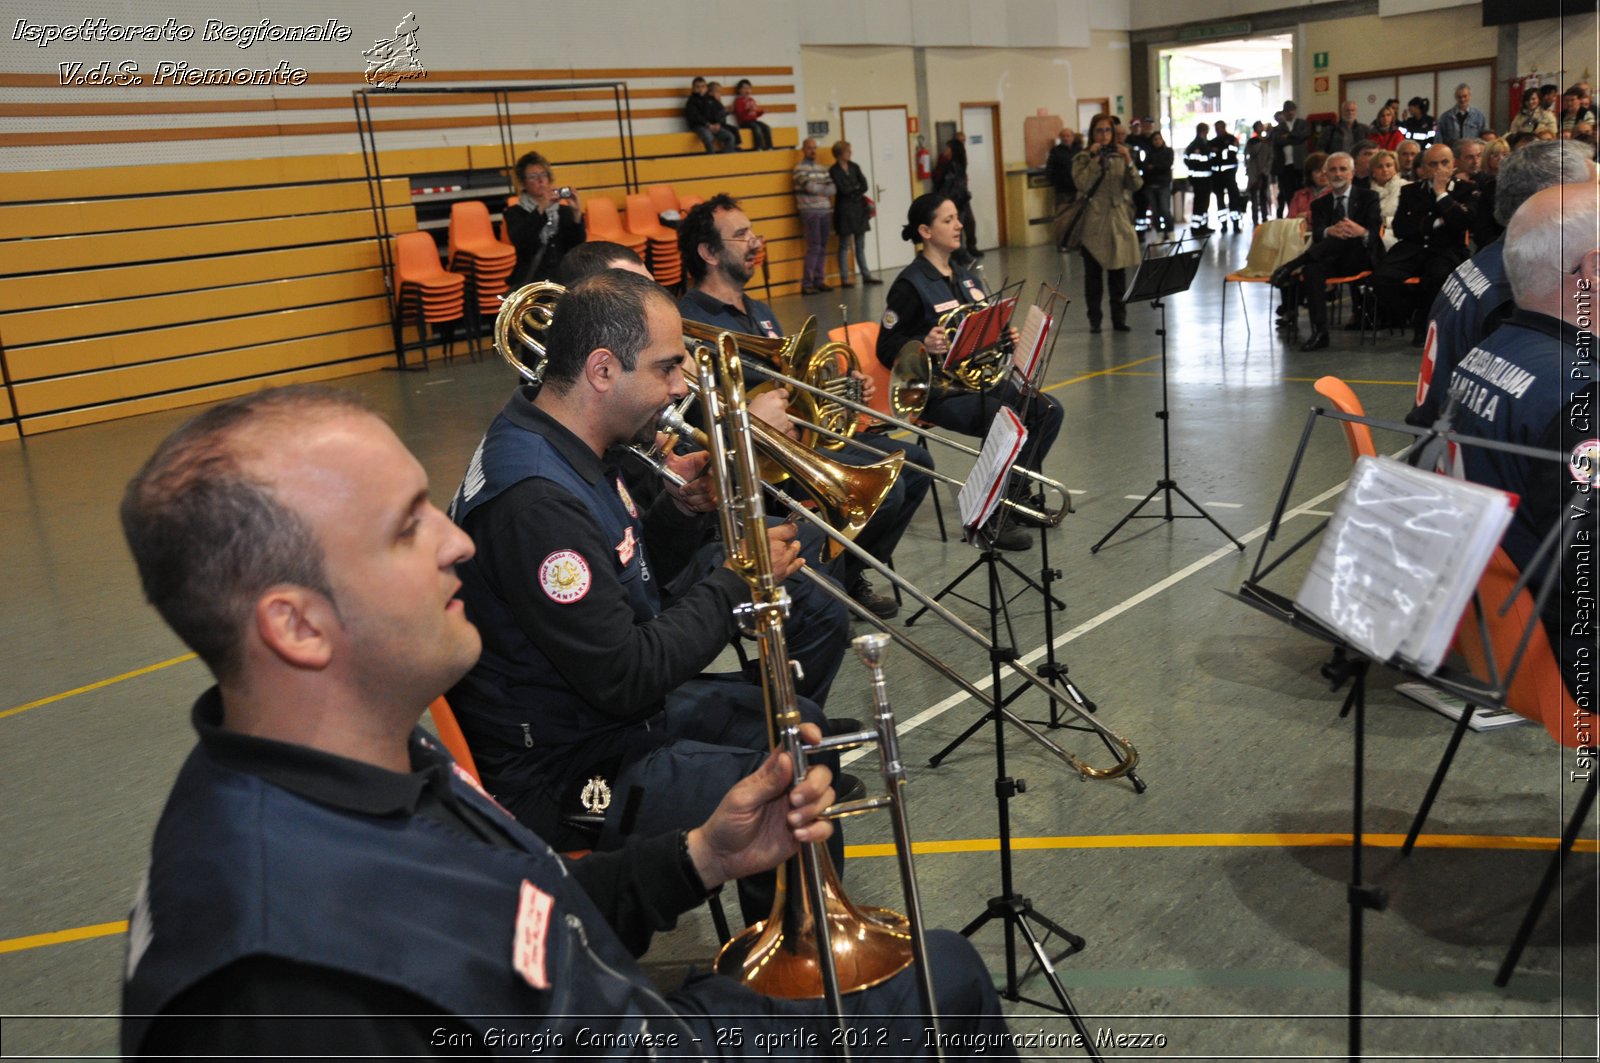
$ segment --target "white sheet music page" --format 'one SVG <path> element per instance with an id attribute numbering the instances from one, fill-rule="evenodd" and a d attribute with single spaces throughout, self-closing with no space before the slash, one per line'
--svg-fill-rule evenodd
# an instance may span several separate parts
<path id="1" fill-rule="evenodd" d="M 1512 515 L 1516 497 L 1501 491 L 1419 470 L 1392 459 L 1362 457 L 1354 467 L 1347 490 L 1327 528 L 1319 551 L 1296 598 L 1297 607 L 1344 636 L 1355 647 L 1378 662 L 1397 657 L 1428 675 L 1442 662 L 1460 617 Z"/>
<path id="2" fill-rule="evenodd" d="M 1027 438 L 1027 432 L 1019 418 L 1011 409 L 1002 406 L 992 422 L 979 456 L 958 495 L 958 502 L 962 523 L 971 542 L 971 532 L 985 523 L 994 512 L 1004 496 L 1011 469 Z"/>
<path id="3" fill-rule="evenodd" d="M 1031 381 L 1042 356 L 1053 318 L 1036 304 L 1029 308 L 1023 327 L 1020 331 L 1020 340 L 1013 359 L 1013 370 L 1023 382 Z"/>

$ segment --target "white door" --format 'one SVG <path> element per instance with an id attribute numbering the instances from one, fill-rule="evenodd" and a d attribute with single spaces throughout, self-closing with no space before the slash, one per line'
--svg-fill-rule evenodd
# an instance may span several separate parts
<path id="1" fill-rule="evenodd" d="M 895 271 L 913 260 L 914 246 L 899 237 L 913 197 L 910 164 L 911 158 L 906 109 L 902 107 L 843 110 L 843 138 L 852 144 L 854 162 L 860 166 L 871 190 L 877 213 L 867 237 L 868 266 L 875 271 Z"/>
<path id="2" fill-rule="evenodd" d="M 1349 80 L 1345 85 L 1346 98 L 1354 100 L 1357 104 L 1357 116 L 1359 121 L 1369 124 L 1373 122 L 1384 102 L 1395 95 L 1395 79 L 1392 75 Z"/>
<path id="3" fill-rule="evenodd" d="M 972 199 L 971 208 L 977 228 L 976 243 L 980 249 L 995 248 L 999 242 L 999 176 L 996 165 L 993 111 L 987 107 L 962 108 L 962 130 L 965 134 L 968 165 L 968 181 Z"/>

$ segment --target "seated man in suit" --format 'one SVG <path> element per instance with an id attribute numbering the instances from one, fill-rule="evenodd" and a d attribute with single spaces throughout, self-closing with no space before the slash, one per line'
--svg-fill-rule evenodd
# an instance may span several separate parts
<path id="1" fill-rule="evenodd" d="M 1329 192 L 1311 202 L 1312 241 L 1305 253 L 1276 270 L 1271 281 L 1278 287 L 1298 286 L 1303 292 L 1313 332 L 1300 349 L 1310 351 L 1329 346 L 1326 301 L 1326 282 L 1329 277 L 1345 276 L 1371 269 L 1382 255 L 1380 198 L 1377 192 L 1353 186 L 1354 161 L 1350 153 L 1340 152 L 1329 156 L 1323 166 Z M 1296 301 L 1285 295 L 1285 305 L 1294 306 Z M 1291 279 L 1296 272 L 1301 276 L 1297 286 Z"/>
<path id="2" fill-rule="evenodd" d="M 1422 347 L 1426 326 L 1426 311 L 1451 273 L 1470 256 L 1466 237 L 1477 218 L 1477 186 L 1456 177 L 1453 151 L 1448 145 L 1436 144 L 1425 151 L 1417 182 L 1402 189 L 1394 223 L 1394 234 L 1400 241 L 1390 248 L 1374 278 L 1381 310 L 1392 316 L 1406 315 L 1413 327 L 1412 346 Z M 1419 277 L 1419 284 L 1406 285 L 1407 278 Z"/>

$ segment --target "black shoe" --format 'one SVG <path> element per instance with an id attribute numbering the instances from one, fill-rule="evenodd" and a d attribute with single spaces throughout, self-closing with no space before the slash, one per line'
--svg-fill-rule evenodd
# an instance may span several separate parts
<path id="1" fill-rule="evenodd" d="M 859 732 L 862 728 L 861 722 L 858 718 L 830 717 L 826 721 L 825 736 L 828 737 Z"/>
<path id="2" fill-rule="evenodd" d="M 1010 512 L 1010 519 L 1013 525 L 1017 525 L 1027 528 L 1045 528 L 1050 525 L 1035 512 L 1027 512 L 1013 508 Z M 1037 508 L 1033 500 L 1025 497 L 1011 500 L 1019 504 Z"/>
<path id="3" fill-rule="evenodd" d="M 834 783 L 837 804 L 864 799 L 866 795 L 866 789 L 861 779 L 851 774 L 841 772 L 835 776 Z"/>
<path id="4" fill-rule="evenodd" d="M 1115 332 L 1131 332 L 1131 327 L 1123 322 L 1114 322 L 1112 327 Z"/>
<path id="5" fill-rule="evenodd" d="M 1293 283 L 1294 275 L 1298 268 L 1298 262 L 1291 262 L 1278 267 L 1271 276 L 1270 283 L 1275 288 L 1284 288 Z"/>
<path id="6" fill-rule="evenodd" d="M 884 282 L 875 276 L 864 276 L 861 282 L 865 285 L 880 285 Z"/>
<path id="7" fill-rule="evenodd" d="M 841 280 L 839 286 L 841 288 L 851 288 L 855 287 L 855 282 L 852 280 Z"/>
<path id="8" fill-rule="evenodd" d="M 818 292 L 824 292 L 831 291 L 832 287 L 824 282 L 817 285 L 815 290 Z"/>
<path id="9" fill-rule="evenodd" d="M 1100 334 L 1102 330 L 1100 322 L 1090 322 L 1089 331 L 1092 334 Z"/>
<path id="10" fill-rule="evenodd" d="M 1330 344 L 1329 334 L 1325 327 L 1315 327 L 1310 336 L 1301 346 L 1302 351 L 1313 351 L 1327 348 Z"/>
<path id="11" fill-rule="evenodd" d="M 854 600 L 880 619 L 891 619 L 897 615 L 899 610 L 898 604 L 892 597 L 878 594 L 864 576 L 857 579 L 850 588 L 850 595 Z"/>
<path id="12" fill-rule="evenodd" d="M 813 286 L 802 285 L 800 290 L 802 295 L 817 294 L 820 290 Z"/>

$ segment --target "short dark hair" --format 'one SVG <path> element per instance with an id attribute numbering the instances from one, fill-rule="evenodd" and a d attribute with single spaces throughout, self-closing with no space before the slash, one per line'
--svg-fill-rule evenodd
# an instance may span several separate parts
<path id="1" fill-rule="evenodd" d="M 333 600 L 321 544 L 304 520 L 275 496 L 271 485 L 252 476 L 246 468 L 252 450 L 238 438 L 255 425 L 275 420 L 290 428 L 314 417 L 353 412 L 373 413 L 356 395 L 322 386 L 302 385 L 253 393 L 215 406 L 186 422 L 163 442 L 126 487 L 120 510 L 122 526 L 147 599 L 172 629 L 223 682 L 237 678 L 243 666 L 243 641 L 258 597 L 271 585 L 290 584 L 311 589 Z"/>
<path id="2" fill-rule="evenodd" d="M 587 241 L 569 250 L 562 256 L 555 279 L 561 286 L 569 288 L 591 275 L 613 267 L 613 263 L 625 261 L 643 268 L 645 264 L 638 254 L 629 247 L 610 241 Z"/>
<path id="3" fill-rule="evenodd" d="M 551 169 L 548 159 L 536 151 L 529 151 L 517 159 L 515 166 L 515 178 L 520 185 L 525 179 L 525 169 L 531 165 L 539 165 L 544 167 L 548 173 Z"/>
<path id="4" fill-rule="evenodd" d="M 708 264 L 700 257 L 699 248 L 703 245 L 719 253 L 724 245 L 715 220 L 716 211 L 739 209 L 739 203 L 726 193 L 720 193 L 690 208 L 680 223 L 678 234 L 680 254 L 683 266 L 696 282 L 703 280 L 708 272 Z"/>
<path id="5" fill-rule="evenodd" d="M 544 385 L 557 395 L 567 393 L 579 377 L 590 352 L 602 348 L 611 351 L 625 371 L 634 371 L 638 356 L 649 340 L 645 309 L 652 298 L 674 305 L 666 290 L 649 278 L 627 271 L 606 269 L 580 280 L 558 301 L 553 320 L 545 335 L 546 355 Z"/>
<path id="6" fill-rule="evenodd" d="M 1352 154 L 1357 155 L 1366 150 L 1378 151 L 1380 147 L 1375 141 L 1368 139 L 1364 139 L 1355 143 Z"/>

